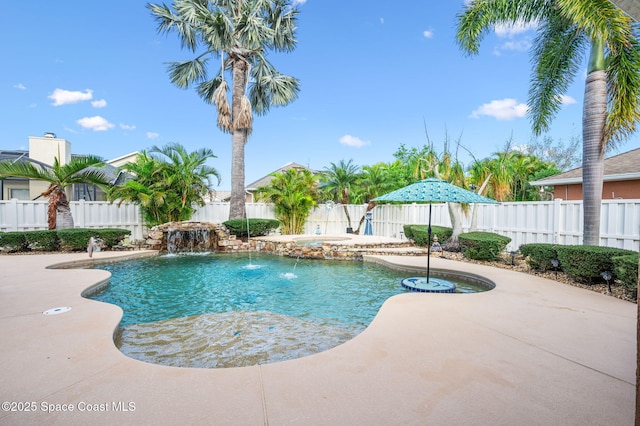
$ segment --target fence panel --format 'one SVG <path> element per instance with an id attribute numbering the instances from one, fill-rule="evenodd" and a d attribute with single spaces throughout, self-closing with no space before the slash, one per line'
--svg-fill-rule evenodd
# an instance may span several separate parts
<path id="1" fill-rule="evenodd" d="M 129 204 L 123 204 L 120 206 L 106 202 L 94 201 L 96 202 L 88 202 L 84 200 L 69 202 L 74 221 L 74 226 L 80 228 L 104 228 L 108 227 L 126 229 L 131 231 L 131 239 L 137 240 L 142 239 L 147 230 L 143 225 L 139 208 L 137 205 Z"/>
<path id="2" fill-rule="evenodd" d="M 600 236 L 601 234 L 601 245 L 621 248 L 633 250 L 639 245 L 640 209 L 640 201 L 636 203 L 630 203 L 625 200 L 606 200 L 602 202 Z"/>
<path id="3" fill-rule="evenodd" d="M 47 214 L 47 201 L 21 201 L 13 199 L 6 201 L 0 201 L 0 232 L 15 231 L 44 230 L 48 229 Z"/>
<path id="4" fill-rule="evenodd" d="M 471 207 L 468 214 L 463 215 L 463 232 L 474 229 L 481 231 L 494 232 L 513 238 L 507 249 L 516 250 L 521 244 L 534 243 L 554 243 L 567 245 L 582 244 L 582 201 L 570 201 L 556 200 L 551 202 L 502 203 L 495 205 L 479 204 Z M 601 223 L 601 245 L 637 250 L 640 246 L 640 200 L 606 200 L 602 202 Z M 79 201 L 70 204 L 76 227 L 94 228 L 113 227 L 130 229 L 133 239 L 141 239 L 146 231 L 142 223 L 138 206 L 126 204 L 119 206 L 105 202 L 93 202 Z M 429 204 L 408 204 L 404 205 L 377 205 L 372 212 L 373 235 L 404 238 L 404 224 L 427 224 L 429 219 Z M 47 229 L 47 201 L 0 201 L 0 232 Z M 305 233 L 343 234 L 349 225 L 344 206 L 321 204 L 312 210 L 305 227 Z M 214 222 L 223 222 L 228 219 L 229 203 L 214 202 L 197 209 L 192 220 Z M 432 204 L 431 209 L 431 225 L 451 226 L 447 204 Z M 248 217 L 275 218 L 273 205 L 260 203 L 246 203 Z M 356 231 L 366 210 L 366 205 L 346 205 L 351 221 L 351 227 Z M 359 231 L 365 230 L 363 224 Z"/>

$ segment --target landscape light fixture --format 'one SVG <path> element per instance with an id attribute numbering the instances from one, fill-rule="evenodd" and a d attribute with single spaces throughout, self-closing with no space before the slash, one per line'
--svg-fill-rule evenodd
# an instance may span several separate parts
<path id="1" fill-rule="evenodd" d="M 609 271 L 603 271 L 601 274 L 602 277 L 607 283 L 609 293 L 613 293 L 612 292 L 610 281 L 612 278 L 612 273 Z"/>
<path id="2" fill-rule="evenodd" d="M 551 260 L 551 263 L 554 268 L 555 272 L 555 277 L 557 281 L 557 269 L 559 265 L 559 260 L 554 258 L 554 259 Z"/>

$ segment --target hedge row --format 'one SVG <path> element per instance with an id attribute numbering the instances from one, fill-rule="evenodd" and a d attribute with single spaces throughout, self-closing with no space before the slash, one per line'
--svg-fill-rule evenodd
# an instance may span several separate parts
<path id="1" fill-rule="evenodd" d="M 428 232 L 428 225 L 404 225 L 403 227 L 405 236 L 409 239 L 415 240 L 416 245 L 425 247 L 427 246 Z M 443 246 L 451 236 L 453 231 L 452 228 L 432 225 L 431 239 L 430 243 L 433 243 L 433 238 L 436 234 L 438 237 L 438 242 Z"/>
<path id="2" fill-rule="evenodd" d="M 223 222 L 231 234 L 241 237 L 247 237 L 247 226 L 248 224 L 249 236 L 261 236 L 266 235 L 273 230 L 277 229 L 280 225 L 279 221 L 275 219 L 268 219 L 251 218 L 247 219 L 233 219 Z"/>
<path id="3" fill-rule="evenodd" d="M 470 232 L 460 234 L 459 239 L 461 250 L 466 257 L 478 260 L 493 260 L 498 259 L 511 240 L 511 238 L 494 233 L 486 232 Z"/>
<path id="4" fill-rule="evenodd" d="M 86 250 L 89 239 L 93 237 L 96 241 L 101 249 L 110 249 L 114 246 L 118 245 L 125 237 L 131 234 L 129 230 L 113 228 L 92 229 L 78 228 L 71 229 L 51 230 L 0 232 L 0 252 L 54 251 L 81 251 Z"/>
<path id="5" fill-rule="evenodd" d="M 520 246 L 520 252 L 526 257 L 529 264 L 533 269 L 543 271 L 554 269 L 552 260 L 558 260 L 557 270 L 563 271 L 577 279 L 587 283 L 603 282 L 602 272 L 607 271 L 611 272 L 614 280 L 618 280 L 623 285 L 630 288 L 636 288 L 638 277 L 638 253 L 630 250 L 608 247 L 581 245 L 568 246 L 549 244 L 526 244 Z"/>

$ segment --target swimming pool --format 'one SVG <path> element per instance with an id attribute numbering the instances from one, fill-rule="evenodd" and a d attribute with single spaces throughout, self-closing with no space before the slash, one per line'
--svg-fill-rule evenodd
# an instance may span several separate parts
<path id="1" fill-rule="evenodd" d="M 371 263 L 359 262 L 296 259 L 272 255 L 218 254 L 209 255 L 163 256 L 99 265 L 95 267 L 112 272 L 110 286 L 88 297 L 120 306 L 125 310 L 116 343 L 122 352 L 133 358 L 160 364 L 187 367 L 233 367 L 260 364 L 296 358 L 329 349 L 349 340 L 362 331 L 373 319 L 384 301 L 394 295 L 406 292 L 399 282 L 409 274 Z M 464 282 L 457 284 L 461 292 L 481 291 L 487 289 L 479 285 Z"/>

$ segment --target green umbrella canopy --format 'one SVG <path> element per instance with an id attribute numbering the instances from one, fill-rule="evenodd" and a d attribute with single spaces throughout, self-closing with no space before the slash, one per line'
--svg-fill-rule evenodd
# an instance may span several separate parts
<path id="1" fill-rule="evenodd" d="M 483 203 L 496 204 L 497 201 L 481 196 L 476 193 L 459 187 L 440 179 L 428 178 L 391 192 L 373 199 L 373 201 L 413 202 L 445 202 L 468 203 Z"/>

